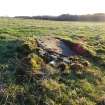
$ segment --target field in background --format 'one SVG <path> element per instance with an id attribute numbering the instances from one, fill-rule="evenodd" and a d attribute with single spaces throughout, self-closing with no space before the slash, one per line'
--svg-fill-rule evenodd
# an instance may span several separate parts
<path id="1" fill-rule="evenodd" d="M 5 97 L 5 93 L 3 97 L 3 98 L 0 99 L 1 103 L 5 102 L 6 99 L 6 103 L 3 104 L 7 105 L 9 101 L 10 102 L 13 103 L 8 105 L 20 105 L 19 103 L 20 102 L 16 102 L 15 97 L 16 91 L 20 91 L 24 93 L 23 91 L 27 91 L 26 94 L 29 104 L 26 105 L 33 105 L 33 103 L 38 103 L 40 96 L 35 98 L 29 91 L 28 89 L 30 89 L 33 87 L 28 86 L 32 84 L 28 83 L 24 85 L 26 86 L 20 85 L 18 85 L 14 83 L 14 78 L 15 78 L 13 73 L 15 68 L 12 63 L 15 63 L 10 59 L 14 57 L 16 53 L 15 53 L 14 49 L 16 46 L 15 40 L 20 40 L 25 38 L 23 37 L 39 38 L 42 36 L 54 36 L 63 38 L 71 40 L 83 44 L 96 58 L 90 60 L 91 66 L 88 70 L 88 73 L 87 73 L 85 78 L 81 79 L 72 75 L 70 76 L 68 75 L 62 79 L 63 82 L 58 84 L 56 83 L 58 78 L 60 77 L 57 75 L 58 77 L 54 77 L 54 80 L 49 80 L 43 81 L 43 85 L 47 87 L 49 90 L 45 97 L 43 95 L 45 101 L 44 105 L 70 105 L 71 102 L 71 105 L 96 105 L 96 103 L 100 102 L 100 100 L 103 101 L 103 97 L 105 100 L 105 87 L 104 89 L 105 83 L 105 70 L 104 72 L 105 66 L 105 23 L 97 22 L 81 22 L 53 21 L 25 19 L 21 19 L 9 18 L 11 19 L 5 18 L 1 18 L 0 21 L 0 74 L 4 73 L 4 75 L 0 77 L 0 82 L 1 84 L 5 83 L 7 85 L 6 98 Z M 59 94 L 54 93 L 50 93 L 53 91 L 49 89 L 55 87 L 60 88 L 61 90 Z M 55 95 L 58 95 L 57 99 L 59 99 L 59 101 L 55 99 Z M 35 105 L 41 105 L 41 103 L 37 104 Z M 36 98 L 37 102 L 34 102 Z M 14 100 L 11 99 L 14 97 Z M 102 104 L 97 104 L 97 105 L 101 105 Z M 23 104 L 25 103 L 21 104 L 22 105 L 25 105 Z M 1 94 L 0 97 L 2 97 Z M 14 91 L 11 90 L 13 89 Z"/>
<path id="2" fill-rule="evenodd" d="M 0 19 L 0 33 L 3 34 L 7 35 L 8 37 L 8 35 L 15 37 L 32 36 L 50 35 L 51 35 L 69 37 L 82 36 L 80 35 L 87 37 L 94 37 L 99 35 L 100 36 L 103 38 L 105 38 L 105 23 L 103 22 L 104 23 L 98 22 L 73 22 L 53 21 L 39 20 L 35 20 L 29 19 L 31 20 L 25 19 L 7 19 L 3 18 L 5 19 Z"/>

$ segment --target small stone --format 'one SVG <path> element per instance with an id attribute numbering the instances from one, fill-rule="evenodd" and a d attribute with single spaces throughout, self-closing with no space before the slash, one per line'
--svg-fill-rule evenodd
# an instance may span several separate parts
<path id="1" fill-rule="evenodd" d="M 52 59 L 57 60 L 57 56 L 55 55 L 51 55 Z"/>
<path id="2" fill-rule="evenodd" d="M 56 62 L 54 61 L 52 61 L 48 63 L 50 64 L 50 65 L 54 67 L 56 66 Z"/>
<path id="3" fill-rule="evenodd" d="M 64 58 L 63 61 L 64 62 L 68 64 L 70 63 L 70 60 L 66 58 Z"/>

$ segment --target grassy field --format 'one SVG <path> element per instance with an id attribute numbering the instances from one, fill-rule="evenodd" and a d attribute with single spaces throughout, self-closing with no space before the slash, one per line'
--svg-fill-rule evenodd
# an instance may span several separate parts
<path id="1" fill-rule="evenodd" d="M 11 19 L 5 18 L 1 18 L 0 21 L 0 105 L 104 105 L 105 99 L 105 23 L 97 22 L 69 22 L 53 21 L 37 20 L 19 19 L 9 18 Z M 29 44 L 31 45 L 29 50 L 34 49 L 32 43 L 30 42 L 32 42 L 34 38 L 39 38 L 42 36 L 54 36 L 70 40 L 78 43 L 82 41 L 83 41 L 83 46 L 92 54 L 93 58 L 92 57 L 88 58 L 86 58 L 82 56 L 76 56 L 80 61 L 85 60 L 89 62 L 91 66 L 84 68 L 80 69 L 79 72 L 83 77 L 81 78 L 77 75 L 73 74 L 71 67 L 65 75 L 58 72 L 48 65 L 47 70 L 46 70 L 48 74 L 51 74 L 50 79 L 46 79 L 40 80 L 36 78 L 35 78 L 31 81 L 30 79 L 22 84 L 16 83 L 16 70 L 21 66 L 20 62 L 17 57 L 18 52 L 16 51 L 17 47 L 21 46 L 21 42 L 19 46 L 19 41 L 24 40 Z M 30 55 L 35 57 L 31 60 L 34 65 L 30 68 L 35 67 L 37 68 L 34 63 L 35 63 L 33 59 L 38 59 L 39 63 L 44 61 L 40 58 L 39 58 L 35 55 Z M 24 68 L 25 71 L 28 68 Z"/>

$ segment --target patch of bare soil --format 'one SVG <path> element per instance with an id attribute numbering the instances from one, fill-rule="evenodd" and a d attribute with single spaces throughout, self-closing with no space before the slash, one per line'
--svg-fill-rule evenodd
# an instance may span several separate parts
<path id="1" fill-rule="evenodd" d="M 66 56 L 70 56 L 76 54 L 71 50 L 73 49 L 69 49 L 71 48 L 65 44 L 66 43 L 57 38 L 51 37 L 40 37 L 42 38 L 38 39 L 39 45 L 45 49 L 47 49 L 55 53 L 56 53 Z"/>

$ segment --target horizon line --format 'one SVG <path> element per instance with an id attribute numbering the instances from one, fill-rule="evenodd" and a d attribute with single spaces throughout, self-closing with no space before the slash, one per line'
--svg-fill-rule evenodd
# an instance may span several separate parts
<path id="1" fill-rule="evenodd" d="M 92 13 L 80 14 L 76 14 L 64 13 L 57 15 L 47 15 L 49 14 L 41 15 L 42 14 L 38 15 L 17 15 L 13 16 L 5 15 L 1 15 L 0 17 L 12 17 L 25 16 L 33 17 L 34 16 L 55 16 L 68 15 L 75 15 L 79 16 L 84 15 L 90 15 L 101 14 L 105 14 L 105 12 L 95 12 L 97 13 Z"/>

